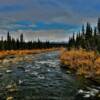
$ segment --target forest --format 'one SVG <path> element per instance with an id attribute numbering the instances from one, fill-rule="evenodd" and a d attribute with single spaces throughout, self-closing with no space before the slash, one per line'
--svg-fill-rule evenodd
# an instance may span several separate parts
<path id="1" fill-rule="evenodd" d="M 78 32 L 75 36 L 75 33 L 73 33 L 73 36 L 69 38 L 69 40 L 67 44 L 67 46 L 69 49 L 74 48 L 78 48 L 76 49 L 82 48 L 88 50 L 100 51 L 100 18 L 98 18 L 97 25 L 95 27 L 91 27 L 93 26 L 88 22 L 87 21 L 86 28 L 83 24 L 82 27 L 82 28 L 81 32 Z"/>
<path id="2" fill-rule="evenodd" d="M 20 37 L 17 39 L 13 38 L 8 31 L 7 35 L 7 39 L 5 41 L 2 36 L 1 38 L 0 43 L 0 50 L 18 50 L 33 49 L 43 49 L 55 47 L 63 47 L 61 46 L 65 47 L 66 45 L 67 44 L 63 42 L 59 43 L 61 42 L 50 42 L 48 41 L 44 42 L 40 41 L 40 39 L 37 40 L 39 41 L 31 41 L 25 42 L 25 40 L 23 34 L 20 34 Z"/>

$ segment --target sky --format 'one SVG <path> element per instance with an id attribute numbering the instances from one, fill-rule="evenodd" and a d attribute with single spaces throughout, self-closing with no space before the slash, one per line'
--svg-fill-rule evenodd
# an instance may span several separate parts
<path id="1" fill-rule="evenodd" d="M 67 41 L 69 37 L 70 36 L 71 36 L 73 32 L 77 32 L 81 30 L 81 26 L 87 22 L 87 21 L 92 23 L 91 24 L 95 25 L 97 21 L 97 18 L 100 17 L 100 0 L 0 0 L 0 36 L 4 36 L 4 38 L 9 30 L 10 32 L 13 37 L 17 37 L 22 33 L 23 33 L 26 41 L 31 40 L 36 40 L 39 38 L 44 41 L 46 40 L 55 41 Z"/>

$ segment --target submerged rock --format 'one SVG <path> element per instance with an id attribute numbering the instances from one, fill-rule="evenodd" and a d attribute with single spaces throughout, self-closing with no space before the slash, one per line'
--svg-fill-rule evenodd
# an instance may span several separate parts
<path id="1" fill-rule="evenodd" d="M 88 87 L 88 90 L 84 90 L 80 89 L 78 92 L 78 94 L 84 95 L 83 96 L 84 98 L 97 97 L 97 95 L 98 95 L 100 91 L 94 88 L 92 88 Z"/>
<path id="2" fill-rule="evenodd" d="M 23 84 L 23 80 L 19 80 L 18 83 L 19 85 Z"/>
<path id="3" fill-rule="evenodd" d="M 2 62 L 3 64 L 10 63 L 10 60 L 6 59 L 5 58 Z"/>
<path id="4" fill-rule="evenodd" d="M 7 100 L 13 100 L 15 99 L 11 96 L 10 96 L 5 99 Z"/>
<path id="5" fill-rule="evenodd" d="M 67 74 L 71 74 L 71 71 L 67 71 L 66 70 Z"/>
<path id="6" fill-rule="evenodd" d="M 40 79 L 45 79 L 45 77 L 41 75 L 37 77 Z"/>
<path id="7" fill-rule="evenodd" d="M 0 73 L 0 77 L 4 76 L 2 75 L 4 74 Z"/>
<path id="8" fill-rule="evenodd" d="M 6 73 L 12 73 L 12 70 L 6 70 Z"/>
<path id="9" fill-rule="evenodd" d="M 15 84 L 10 85 L 6 86 L 7 91 L 10 92 L 16 92 L 17 90 L 17 85 Z"/>
<path id="10" fill-rule="evenodd" d="M 82 97 L 86 98 L 90 98 L 92 96 L 90 94 L 86 94 Z"/>
<path id="11" fill-rule="evenodd" d="M 100 97 L 100 92 L 98 95 L 99 99 Z"/>
<path id="12" fill-rule="evenodd" d="M 15 55 L 10 55 L 5 58 L 7 59 L 12 59 L 16 57 Z"/>
<path id="13" fill-rule="evenodd" d="M 84 90 L 80 89 L 78 92 L 79 94 L 84 93 Z"/>
<path id="14" fill-rule="evenodd" d="M 31 71 L 28 69 L 25 70 L 26 73 Z"/>
<path id="15" fill-rule="evenodd" d="M 16 67 L 19 69 L 23 71 L 25 71 L 25 68 L 20 66 L 21 67 Z"/>
<path id="16" fill-rule="evenodd" d="M 38 72 L 35 72 L 35 71 L 30 74 L 33 75 L 37 76 L 38 74 Z"/>

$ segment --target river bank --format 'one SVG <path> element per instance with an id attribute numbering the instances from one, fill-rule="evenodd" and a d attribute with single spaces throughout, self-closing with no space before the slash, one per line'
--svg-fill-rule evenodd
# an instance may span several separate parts
<path id="1" fill-rule="evenodd" d="M 34 56 L 32 55 L 43 53 L 53 51 L 61 49 L 59 48 L 51 48 L 47 49 L 39 49 L 25 50 L 8 50 L 4 51 L 6 50 L 0 51 L 0 64 L 14 63 L 16 63 L 20 61 L 26 61 L 24 60 L 28 61 L 31 61 L 32 59 L 31 58 L 33 57 L 27 57 L 30 56 Z"/>
<path id="2" fill-rule="evenodd" d="M 61 57 L 60 57 L 62 64 L 64 64 L 66 68 L 69 68 L 75 71 L 77 75 L 81 75 L 85 77 L 86 78 L 88 78 L 94 81 L 95 81 L 100 84 L 100 55 L 93 51 L 88 51 L 81 49 L 77 50 L 74 49 L 70 50 L 62 50 Z"/>
<path id="3" fill-rule="evenodd" d="M 61 62 L 59 58 L 60 54 L 60 50 L 56 50 L 58 51 L 54 51 L 46 52 L 34 55 L 35 54 L 25 55 L 23 60 L 18 62 L 13 64 L 12 63 L 5 63 L 5 65 L 0 64 L 0 100 L 10 100 L 8 99 L 17 100 L 59 100 L 87 100 L 85 99 L 92 100 L 100 100 L 100 91 L 99 86 L 98 86 L 94 84 L 89 80 L 82 77 L 81 78 L 73 73 L 69 70 L 64 70 L 66 69 L 61 68 Z M 32 59 L 30 62 L 28 59 Z M 25 59 L 27 59 L 28 60 L 24 60 Z M 9 67 L 5 67 L 6 66 L 7 66 Z M 7 65 L 9 64 L 9 66 Z"/>

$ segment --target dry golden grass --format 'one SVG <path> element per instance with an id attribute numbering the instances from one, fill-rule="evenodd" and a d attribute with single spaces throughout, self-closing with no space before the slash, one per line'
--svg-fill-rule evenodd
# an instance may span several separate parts
<path id="1" fill-rule="evenodd" d="M 30 58 L 26 58 L 25 56 L 32 54 L 32 55 L 41 53 L 46 52 L 58 50 L 61 48 L 50 48 L 48 49 L 40 49 L 26 50 L 10 50 L 4 51 L 0 51 L 0 63 L 4 64 L 8 63 L 6 64 L 15 63 L 16 63 L 20 61 L 26 61 L 31 62 L 32 60 L 31 56 Z"/>
<path id="2" fill-rule="evenodd" d="M 68 67 L 72 69 L 76 70 L 77 74 L 89 76 L 91 77 L 95 75 L 100 75 L 100 56 L 98 55 L 93 51 L 87 51 L 82 49 L 76 50 L 77 49 L 73 49 L 69 51 L 67 50 L 62 52 L 61 54 L 61 58 L 60 58 L 63 64 L 64 64 Z"/>
<path id="3" fill-rule="evenodd" d="M 57 50 L 59 48 L 52 48 L 48 49 L 40 49 L 26 50 L 9 50 L 5 51 L 4 49 L 4 51 L 0 51 L 0 58 L 2 59 L 7 56 L 10 55 L 20 55 L 20 56 L 28 54 L 37 54 L 38 53 L 50 51 Z"/>

